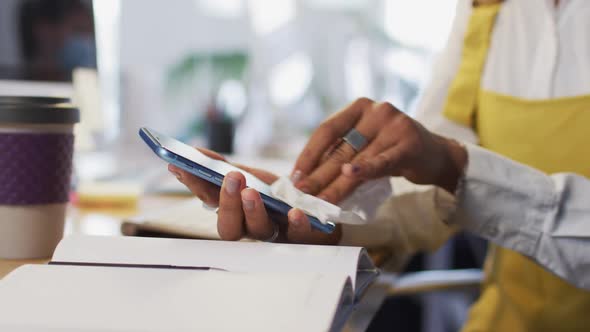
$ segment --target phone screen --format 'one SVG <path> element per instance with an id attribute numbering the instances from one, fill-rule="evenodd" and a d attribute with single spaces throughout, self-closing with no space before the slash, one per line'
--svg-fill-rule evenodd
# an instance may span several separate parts
<path id="1" fill-rule="evenodd" d="M 247 186 L 256 190 L 268 196 L 272 197 L 270 186 L 255 176 L 224 161 L 214 159 L 207 156 L 196 149 L 175 139 L 166 136 L 150 129 L 149 132 L 154 139 L 165 149 L 173 153 L 191 161 L 203 167 L 211 170 L 219 174 L 224 177 L 230 172 L 237 171 L 241 173 L 245 176 Z"/>

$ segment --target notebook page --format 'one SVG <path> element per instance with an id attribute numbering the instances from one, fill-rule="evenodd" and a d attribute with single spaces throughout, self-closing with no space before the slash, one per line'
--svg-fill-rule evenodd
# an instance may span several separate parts
<path id="1" fill-rule="evenodd" d="M 360 253 L 358 259 L 357 269 L 356 276 L 356 286 L 354 290 L 355 296 L 355 300 L 359 300 L 362 295 L 368 286 L 376 279 L 379 274 L 379 269 L 375 267 L 375 266 L 366 250 L 364 248 Z"/>
<path id="2" fill-rule="evenodd" d="M 265 273 L 230 273 L 224 272 L 126 268 L 84 267 L 40 265 L 25 265 L 9 275 L 0 285 L 0 331 L 7 331 L 11 327 L 20 327 L 26 330 L 42 327 L 60 330 L 71 329 L 77 331 L 92 330 L 115 331 L 329 331 L 347 280 L 344 276 L 309 274 L 292 275 Z"/>
<path id="3" fill-rule="evenodd" d="M 257 242 L 241 242 L 155 238 L 94 236 L 71 236 L 62 240 L 55 251 L 52 261 L 67 262 L 137 264 L 210 267 L 237 272 L 284 272 L 295 273 L 304 272 L 341 274 L 350 277 L 354 288 L 356 283 L 357 265 L 362 248 L 355 247 L 284 244 Z"/>
<path id="4" fill-rule="evenodd" d="M 330 331 L 342 331 L 345 326 L 348 319 L 352 313 L 355 307 L 355 295 L 350 282 L 345 284 L 345 288 L 342 293 L 339 303 L 338 308 L 334 316 L 333 321 L 331 325 L 332 327 Z M 350 279 L 347 280 L 350 281 Z"/>

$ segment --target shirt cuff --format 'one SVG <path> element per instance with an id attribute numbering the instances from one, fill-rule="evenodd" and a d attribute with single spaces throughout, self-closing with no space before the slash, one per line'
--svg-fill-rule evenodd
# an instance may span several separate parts
<path id="1" fill-rule="evenodd" d="M 547 214 L 553 213 L 557 204 L 557 198 L 551 180 L 543 173 L 476 146 L 472 145 L 466 145 L 469 161 L 463 178 L 456 193 L 457 209 L 452 218 L 451 222 L 459 225 L 463 228 L 503 247 L 517 251 L 528 256 L 535 256 Z"/>

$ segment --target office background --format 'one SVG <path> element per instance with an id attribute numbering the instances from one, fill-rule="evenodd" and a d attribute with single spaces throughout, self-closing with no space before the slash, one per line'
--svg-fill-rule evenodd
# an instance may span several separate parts
<path id="1" fill-rule="evenodd" d="M 434 55 L 444 46 L 454 13 L 456 0 L 388 1 L 384 0 L 348 1 L 320 0 L 177 0 L 173 1 L 103 0 L 94 3 L 98 57 L 102 94 L 101 118 L 103 131 L 94 135 L 99 146 L 118 138 L 134 144 L 137 126 L 148 125 L 183 138 L 204 135 L 204 123 L 213 117 L 228 119 L 235 125 L 234 152 L 241 154 L 287 154 L 292 158 L 309 132 L 327 115 L 338 110 L 358 96 L 366 96 L 390 102 L 411 113 L 415 101 L 427 80 Z M 18 17 L 14 12 L 23 0 L 5 0 L 0 4 L 1 40 L 5 41 L 0 51 L 0 64 L 19 65 L 19 50 L 14 31 Z M 278 141 L 295 145 L 291 149 L 278 149 L 273 144 Z"/>

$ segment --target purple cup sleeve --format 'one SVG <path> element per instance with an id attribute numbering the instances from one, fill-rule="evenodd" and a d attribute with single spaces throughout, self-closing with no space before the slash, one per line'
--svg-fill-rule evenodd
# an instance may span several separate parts
<path id="1" fill-rule="evenodd" d="M 73 134 L 51 133 L 0 133 L 0 205 L 27 205 L 64 203 L 68 201 L 72 168 L 72 159 L 74 138 Z"/>

